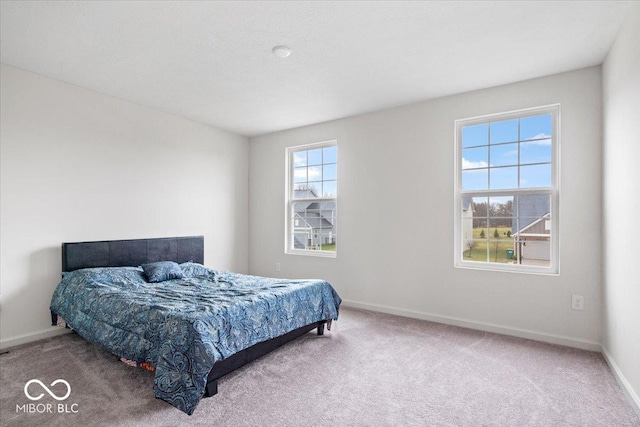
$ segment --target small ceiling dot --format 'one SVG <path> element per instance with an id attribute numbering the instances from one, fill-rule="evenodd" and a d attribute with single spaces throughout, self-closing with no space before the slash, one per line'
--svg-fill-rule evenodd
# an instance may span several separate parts
<path id="1" fill-rule="evenodd" d="M 291 50 L 289 47 L 285 46 L 276 46 L 272 49 L 272 53 L 276 56 L 281 58 L 285 58 L 287 57 L 291 54 Z"/>

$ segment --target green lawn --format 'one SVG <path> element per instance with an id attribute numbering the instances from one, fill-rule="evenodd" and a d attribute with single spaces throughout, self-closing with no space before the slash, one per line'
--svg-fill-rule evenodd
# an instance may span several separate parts
<path id="1" fill-rule="evenodd" d="M 321 250 L 326 251 L 336 251 L 336 245 L 334 244 L 324 244 L 321 246 Z"/>
<path id="2" fill-rule="evenodd" d="M 481 228 L 473 228 L 474 247 L 469 252 L 468 248 L 464 248 L 463 257 L 464 260 L 469 260 L 487 262 L 511 263 L 513 260 L 507 258 L 506 250 L 514 248 L 514 239 L 506 236 L 507 231 L 511 231 L 511 227 L 497 227 L 499 238 L 495 239 L 493 235 L 496 228 L 485 229 Z M 481 235 L 482 230 L 485 230 L 485 238 L 483 241 Z M 489 245 L 489 258 L 487 261 L 487 245 Z M 489 240 L 485 240 L 488 236 Z"/>

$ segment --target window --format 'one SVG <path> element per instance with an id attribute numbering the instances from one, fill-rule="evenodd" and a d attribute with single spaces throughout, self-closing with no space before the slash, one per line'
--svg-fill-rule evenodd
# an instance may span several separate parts
<path id="1" fill-rule="evenodd" d="M 549 106 L 456 121 L 455 245 L 455 266 L 461 267 L 537 273 L 558 273 L 558 191 L 559 105 Z"/>
<path id="2" fill-rule="evenodd" d="M 335 257 L 337 244 L 337 148 L 336 141 L 332 141 L 287 148 L 287 173 L 286 241 L 285 252 L 295 254 Z"/>

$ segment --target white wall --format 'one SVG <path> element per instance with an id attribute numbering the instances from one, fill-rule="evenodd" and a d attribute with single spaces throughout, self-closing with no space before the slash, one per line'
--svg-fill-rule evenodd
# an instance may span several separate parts
<path id="1" fill-rule="evenodd" d="M 196 235 L 205 235 L 205 258 L 208 265 L 242 272 L 247 270 L 248 232 L 248 140 L 243 137 L 11 67 L 1 65 L 1 269 L 0 344 L 4 347 L 46 336 L 51 331 L 48 307 L 52 293 L 60 278 L 61 242 Z"/>
<path id="2" fill-rule="evenodd" d="M 605 61 L 603 68 L 604 146 L 603 174 L 604 178 L 603 223 L 604 251 L 605 257 L 603 291 L 603 348 L 612 366 L 622 380 L 640 410 L 640 243 L 637 238 L 640 221 L 640 32 L 640 4 L 636 4 L 632 9 Z"/>
<path id="3" fill-rule="evenodd" d="M 443 98 L 379 112 L 252 138 L 250 142 L 250 238 L 249 269 L 252 274 L 291 277 L 321 277 L 330 281 L 346 301 L 352 305 L 519 335 L 599 350 L 600 334 L 601 216 L 601 68 L 593 67 L 549 77 Z M 544 105 L 561 102 L 561 128 L 560 276 L 555 276 L 455 269 L 453 265 L 453 205 L 454 119 Z M 339 157 L 338 255 L 336 259 L 289 255 L 284 254 L 285 147 L 337 138 Z M 584 295 L 585 311 L 570 309 L 571 294 Z M 275 272 L 275 262 L 281 262 L 281 272 Z"/>

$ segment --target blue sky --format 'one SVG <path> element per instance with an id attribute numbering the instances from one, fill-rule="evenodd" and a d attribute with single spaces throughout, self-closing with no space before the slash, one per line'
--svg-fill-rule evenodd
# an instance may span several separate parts
<path id="1" fill-rule="evenodd" d="M 532 188 L 547 187 L 551 185 L 551 165 L 552 149 L 550 136 L 552 121 L 550 114 L 516 119 L 463 127 L 462 132 L 462 190 L 473 190 L 519 188 Z M 520 156 L 520 178 L 518 181 L 518 152 Z"/>
<path id="2" fill-rule="evenodd" d="M 298 151 L 293 153 L 294 169 L 294 184 L 307 184 L 316 188 L 321 196 L 326 197 L 336 197 L 337 193 L 337 167 L 336 163 L 337 155 L 337 146 L 318 148 L 318 149 Z"/>

